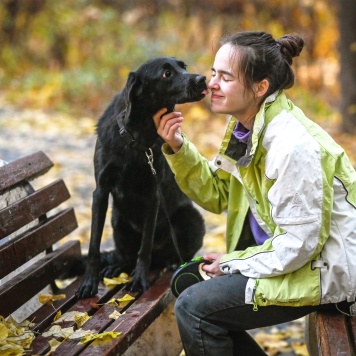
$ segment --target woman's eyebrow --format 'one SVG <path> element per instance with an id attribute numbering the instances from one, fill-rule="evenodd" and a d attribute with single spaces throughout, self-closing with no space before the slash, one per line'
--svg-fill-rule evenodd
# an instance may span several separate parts
<path id="1" fill-rule="evenodd" d="M 215 68 L 211 68 L 212 71 L 215 72 L 222 74 L 224 74 L 234 77 L 234 74 L 232 72 L 225 70 L 216 70 Z"/>

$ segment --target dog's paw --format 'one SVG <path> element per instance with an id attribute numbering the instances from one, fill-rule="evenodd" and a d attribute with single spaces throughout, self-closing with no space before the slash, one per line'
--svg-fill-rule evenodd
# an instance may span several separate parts
<path id="1" fill-rule="evenodd" d="M 95 296 L 98 292 L 99 277 L 97 276 L 84 276 L 84 277 L 76 293 L 76 294 L 79 299 L 87 298 Z"/>
<path id="2" fill-rule="evenodd" d="M 125 289 L 131 292 L 140 292 L 138 291 L 145 292 L 150 286 L 150 284 L 148 279 L 136 278 L 134 277 L 132 281 L 128 283 L 125 287 Z"/>
<path id="3" fill-rule="evenodd" d="M 103 277 L 112 278 L 117 277 L 124 271 L 121 265 L 115 264 L 117 265 L 111 265 L 104 268 L 100 273 L 100 274 L 103 279 Z"/>

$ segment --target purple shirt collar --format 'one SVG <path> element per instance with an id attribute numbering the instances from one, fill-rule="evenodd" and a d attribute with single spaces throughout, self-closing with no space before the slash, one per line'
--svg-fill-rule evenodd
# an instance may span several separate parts
<path id="1" fill-rule="evenodd" d="M 250 130 L 246 129 L 240 122 L 238 122 L 235 127 L 233 131 L 233 135 L 239 140 L 244 143 L 247 144 L 248 138 L 250 134 Z"/>

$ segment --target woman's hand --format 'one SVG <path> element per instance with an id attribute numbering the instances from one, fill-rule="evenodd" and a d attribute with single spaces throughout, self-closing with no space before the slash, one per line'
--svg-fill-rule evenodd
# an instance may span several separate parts
<path id="1" fill-rule="evenodd" d="M 153 117 L 153 120 L 157 129 L 158 135 L 162 137 L 165 142 L 170 146 L 174 153 L 175 153 L 180 149 L 183 144 L 183 139 L 180 128 L 184 119 L 181 115 L 183 115 L 179 112 L 172 112 L 164 115 L 167 110 L 165 107 L 156 113 Z"/>
<path id="2" fill-rule="evenodd" d="M 203 258 L 213 262 L 210 264 L 203 264 L 202 268 L 207 274 L 209 276 L 213 278 L 223 275 L 225 274 L 220 270 L 219 266 L 220 258 L 224 255 L 220 253 L 210 253 L 208 254 L 203 256 Z"/>

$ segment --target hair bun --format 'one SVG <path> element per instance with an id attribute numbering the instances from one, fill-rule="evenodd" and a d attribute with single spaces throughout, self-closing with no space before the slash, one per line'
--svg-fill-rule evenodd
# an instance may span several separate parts
<path id="1" fill-rule="evenodd" d="M 296 35 L 286 35 L 276 40 L 277 43 L 280 44 L 280 50 L 282 54 L 287 61 L 291 66 L 292 63 L 292 59 L 300 54 L 302 50 L 304 45 L 304 41 L 303 40 L 300 36 Z"/>

